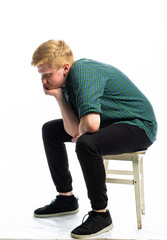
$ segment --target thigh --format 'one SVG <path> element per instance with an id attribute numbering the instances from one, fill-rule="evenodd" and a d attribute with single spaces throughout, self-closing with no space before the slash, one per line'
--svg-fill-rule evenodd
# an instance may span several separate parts
<path id="1" fill-rule="evenodd" d="M 42 130 L 43 137 L 44 139 L 46 138 L 55 141 L 53 142 L 62 143 L 67 142 L 71 142 L 72 136 L 71 136 L 66 132 L 64 128 L 63 121 L 62 119 L 57 119 L 55 120 L 54 120 L 47 122 L 43 125 Z"/>
<path id="2" fill-rule="evenodd" d="M 92 133 L 87 133 L 80 137 L 83 140 L 87 141 L 88 143 L 89 144 L 93 146 L 99 150 L 101 155 L 114 154 L 119 154 L 129 152 L 137 151 L 146 149 L 152 144 L 146 134 L 145 131 L 136 126 L 124 123 L 119 123 L 121 124 L 113 124 L 103 128 L 99 129 L 99 131 L 95 133 L 91 134 Z"/>

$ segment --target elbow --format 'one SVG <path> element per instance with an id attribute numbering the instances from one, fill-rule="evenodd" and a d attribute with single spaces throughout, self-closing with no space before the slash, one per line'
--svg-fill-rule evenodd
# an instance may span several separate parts
<path id="1" fill-rule="evenodd" d="M 99 124 L 94 123 L 90 123 L 92 124 L 87 125 L 87 132 L 92 133 L 97 132 L 99 129 Z"/>
<path id="2" fill-rule="evenodd" d="M 85 116 L 84 116 L 81 118 L 80 129 L 82 133 L 87 133 L 85 132 L 92 133 L 93 133 L 98 131 L 100 127 L 100 118 L 99 114 L 93 113 L 95 114 L 89 114 Z"/>

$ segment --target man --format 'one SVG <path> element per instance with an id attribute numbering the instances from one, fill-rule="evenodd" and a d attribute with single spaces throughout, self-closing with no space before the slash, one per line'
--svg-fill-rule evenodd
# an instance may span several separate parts
<path id="1" fill-rule="evenodd" d="M 102 158 L 103 155 L 114 154 L 144 150 L 148 148 L 155 141 L 157 129 L 157 125 L 153 110 L 149 101 L 133 83 L 120 71 L 112 66 L 95 61 L 86 59 L 75 61 L 71 50 L 67 44 L 63 41 L 49 40 L 39 46 L 32 56 L 32 65 L 37 67 L 42 79 L 44 93 L 55 97 L 62 113 L 62 119 L 55 120 L 45 123 L 43 127 L 43 140 L 48 163 L 53 181 L 59 194 L 54 201 L 42 208 L 35 210 L 34 215 L 37 217 L 44 217 L 59 216 L 67 214 L 74 214 L 78 212 L 78 201 L 72 191 L 72 180 L 68 165 L 68 160 L 65 143 L 71 141 L 76 143 L 76 153 L 82 169 L 92 209 L 89 213 L 88 219 L 70 233 L 73 238 L 84 238 L 94 236 L 112 229 L 112 221 L 109 210 L 106 209 L 108 200 L 106 192 L 105 175 L 105 171 Z"/>

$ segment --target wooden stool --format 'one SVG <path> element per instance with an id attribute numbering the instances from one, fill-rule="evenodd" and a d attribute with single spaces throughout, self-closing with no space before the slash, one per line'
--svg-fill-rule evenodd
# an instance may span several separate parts
<path id="1" fill-rule="evenodd" d="M 142 229 L 141 213 L 145 215 L 145 209 L 144 192 L 144 188 L 143 169 L 143 156 L 146 152 L 145 150 L 143 151 L 134 152 L 130 153 L 126 153 L 118 155 L 109 155 L 103 156 L 104 163 L 106 174 L 106 182 L 109 183 L 129 184 L 133 184 L 134 185 L 135 193 L 136 205 L 137 223 L 138 229 Z M 119 170 L 110 170 L 109 167 L 109 160 L 131 161 L 133 165 L 133 171 Z M 130 175 L 134 177 L 131 179 L 123 179 L 113 178 L 108 176 L 109 174 L 124 175 Z"/>

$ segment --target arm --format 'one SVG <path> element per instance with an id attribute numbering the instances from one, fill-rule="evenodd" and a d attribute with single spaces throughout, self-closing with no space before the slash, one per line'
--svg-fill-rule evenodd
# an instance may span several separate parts
<path id="1" fill-rule="evenodd" d="M 60 109 L 62 116 L 63 120 L 64 128 L 67 133 L 73 137 L 77 136 L 79 133 L 79 120 L 75 113 L 73 112 L 72 108 L 71 108 L 66 100 L 66 99 L 62 90 L 62 88 L 53 89 L 51 90 L 47 90 L 44 88 L 45 93 L 47 94 L 55 97 L 60 108 Z"/>
<path id="2" fill-rule="evenodd" d="M 72 109 L 69 105 L 65 98 L 64 94 L 63 93 L 61 89 L 61 94 L 57 95 L 55 95 L 55 97 L 59 105 L 61 112 L 63 118 L 64 128 L 67 133 L 73 137 L 77 136 L 79 133 L 79 120 L 75 113 L 74 113 Z"/>
<path id="3" fill-rule="evenodd" d="M 51 95 L 55 97 L 58 103 L 62 114 L 64 126 L 66 132 L 73 137 L 72 141 L 75 142 L 76 142 L 78 138 L 82 135 L 87 132 L 92 133 L 98 131 L 100 126 L 100 114 L 98 113 L 92 113 L 85 115 L 82 117 L 81 117 L 80 121 L 69 105 L 65 98 L 61 88 L 51 90 L 47 90 L 44 88 L 45 93 Z"/>
<path id="4" fill-rule="evenodd" d="M 79 134 L 71 140 L 74 142 L 76 142 L 79 137 L 85 133 L 93 133 L 98 131 L 100 127 L 100 114 L 98 113 L 92 113 L 88 114 L 82 117 L 81 118 L 79 125 Z"/>
<path id="5" fill-rule="evenodd" d="M 79 126 L 79 134 L 81 135 L 87 132 L 91 133 L 96 132 L 99 130 L 100 124 L 100 117 L 99 113 L 92 113 L 88 114 L 82 117 L 81 118 Z"/>

